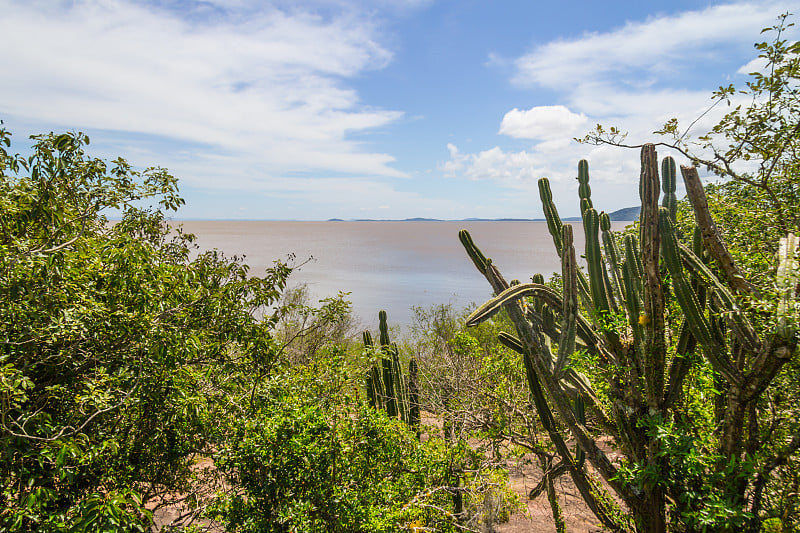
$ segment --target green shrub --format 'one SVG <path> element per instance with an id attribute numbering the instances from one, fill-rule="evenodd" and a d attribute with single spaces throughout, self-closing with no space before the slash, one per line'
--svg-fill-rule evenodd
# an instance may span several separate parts
<path id="1" fill-rule="evenodd" d="M 317 531 L 321 532 L 394 531 L 414 524 L 433 528 L 437 531 L 456 530 L 452 494 L 457 490 L 466 495 L 465 501 L 476 509 L 492 496 L 502 501 L 500 513 L 508 511 L 507 477 L 504 472 L 480 470 L 479 456 L 462 443 L 452 445 L 437 437 L 419 440 L 405 423 L 365 404 L 358 389 L 360 373 L 349 374 L 346 370 L 346 357 L 339 349 L 333 349 L 309 367 L 294 367 L 270 380 L 257 394 L 253 415 L 238 425 L 236 435 L 215 457 L 216 464 L 236 490 L 220 496 L 211 515 L 222 521 L 230 531 L 249 532 Z M 470 482 L 458 487 L 452 465 L 465 465 L 474 474 Z"/>

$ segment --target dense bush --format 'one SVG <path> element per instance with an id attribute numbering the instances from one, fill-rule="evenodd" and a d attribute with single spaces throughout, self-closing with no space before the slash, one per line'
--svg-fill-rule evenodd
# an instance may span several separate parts
<path id="1" fill-rule="evenodd" d="M 216 455 L 216 464 L 242 492 L 222 496 L 215 509 L 230 531 L 317 531 L 321 532 L 394 531 L 414 525 L 440 531 L 456 530 L 452 494 L 455 489 L 465 492 L 468 502 L 473 493 L 505 492 L 505 482 L 493 472 L 481 471 L 478 456 L 463 443 L 454 447 L 436 435 L 420 441 L 407 425 L 364 403 L 359 376 L 347 372 L 344 353 L 334 350 L 321 355 L 316 362 L 308 366 L 296 366 L 270 380 L 257 394 L 253 415 L 236 426 L 236 439 Z M 460 465 L 477 474 L 464 487 L 456 487 L 453 465 Z"/>

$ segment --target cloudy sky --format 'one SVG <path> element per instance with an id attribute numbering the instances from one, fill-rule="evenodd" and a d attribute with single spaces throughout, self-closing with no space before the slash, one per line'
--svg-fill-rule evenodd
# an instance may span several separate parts
<path id="1" fill-rule="evenodd" d="M 673 116 L 688 124 L 708 108 L 712 90 L 731 83 L 743 85 L 754 64 L 761 28 L 772 25 L 792 2 L 770 0 L 745 2 L 688 1 L 542 2 L 499 0 L 0 0 L 0 35 L 4 36 L 0 64 L 0 118 L 14 134 L 15 150 L 25 151 L 30 133 L 76 130 L 90 134 L 92 153 L 103 158 L 123 157 L 138 166 L 164 166 L 179 178 L 187 204 L 177 218 L 324 220 L 330 218 L 541 218 L 536 181 L 549 176 L 562 217 L 578 213 L 576 171 L 578 159 L 588 159 L 596 206 L 609 211 L 638 204 L 638 152 L 624 149 L 581 145 L 573 141 L 599 123 L 627 130 L 633 143 L 654 140 L 652 132 Z M 694 126 L 699 134 L 713 123 L 713 112 Z"/>

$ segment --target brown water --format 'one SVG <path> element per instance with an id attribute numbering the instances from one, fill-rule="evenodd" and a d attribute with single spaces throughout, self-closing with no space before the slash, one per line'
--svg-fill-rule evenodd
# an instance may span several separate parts
<path id="1" fill-rule="evenodd" d="M 548 277 L 553 272 L 560 271 L 560 264 L 545 222 L 289 222 L 255 221 L 186 221 L 181 223 L 185 231 L 197 234 L 200 249 L 220 249 L 228 255 L 243 255 L 253 274 L 260 274 L 277 259 L 286 259 L 288 254 L 294 254 L 297 262 L 313 258 L 292 274 L 289 285 L 307 284 L 314 300 L 336 295 L 340 291 L 348 292 L 355 312 L 367 326 L 377 324 L 377 312 L 382 309 L 387 311 L 390 323 L 408 325 L 413 317 L 411 307 L 450 303 L 458 309 L 482 302 L 491 297 L 490 287 L 469 259 L 458 239 L 459 229 L 469 230 L 475 242 L 509 280 L 518 278 L 525 283 L 537 271 Z M 584 239 L 581 223 L 575 223 L 575 244 L 578 255 L 583 255 Z M 614 229 L 620 229 L 628 223 L 614 223 Z"/>

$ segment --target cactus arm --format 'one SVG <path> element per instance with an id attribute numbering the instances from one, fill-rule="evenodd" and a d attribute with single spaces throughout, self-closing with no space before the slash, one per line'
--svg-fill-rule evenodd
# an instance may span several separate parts
<path id="1" fill-rule="evenodd" d="M 379 340 L 381 346 L 389 346 L 390 342 L 388 332 L 387 315 L 385 311 L 381 310 L 379 313 L 379 322 L 380 342 Z"/>
<path id="2" fill-rule="evenodd" d="M 640 220 L 640 230 L 641 254 L 644 271 L 644 335 L 643 366 L 646 389 L 647 402 L 650 409 L 660 413 L 663 395 L 666 349 L 663 289 L 659 264 L 660 252 L 659 212 L 658 201 L 660 193 L 656 151 L 654 145 L 645 145 L 641 151 L 641 168 L 640 189 L 642 205 Z"/>
<path id="3" fill-rule="evenodd" d="M 706 284 L 714 289 L 713 294 L 723 308 L 727 311 L 724 315 L 728 323 L 742 344 L 751 352 L 758 352 L 761 348 L 761 342 L 754 328 L 735 300 L 734 296 L 730 292 L 694 252 L 686 246 L 678 243 L 682 261 L 697 277 L 703 280 Z"/>
<path id="4" fill-rule="evenodd" d="M 459 231 L 459 239 L 473 263 L 481 274 L 486 275 L 486 271 L 488 266 L 488 261 L 486 257 L 474 243 L 471 236 L 467 230 L 463 229 Z M 494 286 L 493 289 L 497 290 Z"/>
<path id="5" fill-rule="evenodd" d="M 559 256 L 562 254 L 563 244 L 561 230 L 562 225 L 561 220 L 552 199 L 552 194 L 548 178 L 541 178 L 538 182 L 539 192 L 548 229 L 552 237 L 556 249 Z"/>
<path id="6" fill-rule="evenodd" d="M 711 216 L 706 195 L 695 167 L 680 166 L 686 189 L 687 195 L 693 207 L 696 222 L 701 231 L 704 245 L 718 263 L 724 275 L 729 286 L 736 292 L 740 294 L 748 294 L 759 298 L 760 295 L 753 285 L 748 282 L 741 271 L 735 263 L 724 242 Z"/>
<path id="7" fill-rule="evenodd" d="M 574 409 L 577 418 L 580 423 L 584 424 L 586 423 L 585 412 L 585 403 L 582 395 L 579 393 L 574 402 Z M 576 460 L 578 464 L 577 468 L 583 468 L 586 456 L 584 451 L 580 447 L 576 445 Z"/>
<path id="8" fill-rule="evenodd" d="M 501 343 L 523 356 L 523 361 L 526 373 L 526 378 L 534 401 L 534 405 L 544 428 L 549 432 L 555 431 L 555 423 L 550 409 L 544 397 L 537 374 L 532 362 L 532 358 L 528 357 L 522 342 L 506 332 L 500 332 L 498 339 Z"/>
<path id="9" fill-rule="evenodd" d="M 591 200 L 591 188 L 589 184 L 589 179 L 588 162 L 585 160 L 580 160 L 578 164 L 578 173 L 579 189 L 578 189 L 580 200 L 581 213 L 582 217 L 586 210 L 593 207 Z"/>
<path id="10" fill-rule="evenodd" d="M 563 246 L 563 242 L 561 233 L 562 223 L 556 207 L 552 199 L 552 195 L 548 178 L 541 178 L 538 183 L 543 209 L 547 223 L 548 229 L 553 239 L 554 245 L 559 256 L 561 257 Z M 578 270 L 578 280 L 579 294 L 584 305 L 588 309 L 592 308 L 590 295 L 589 284 L 583 272 Z"/>
<path id="11" fill-rule="evenodd" d="M 624 291 L 624 286 L 620 278 L 621 269 L 620 264 L 621 255 L 612 231 L 611 230 L 611 222 L 608 215 L 604 212 L 600 214 L 600 226 L 602 234 L 603 245 L 612 275 L 613 289 L 615 296 L 619 301 L 624 302 L 627 296 Z"/>
<path id="12" fill-rule="evenodd" d="M 366 390 L 369 404 L 372 408 L 376 408 L 377 404 L 375 390 L 371 370 L 366 373 L 365 381 L 366 383 Z"/>
<path id="13" fill-rule="evenodd" d="M 660 213 L 659 220 L 663 230 L 662 249 L 665 263 L 672 279 L 674 293 L 677 300 L 686 317 L 686 322 L 695 338 L 703 347 L 705 353 L 715 370 L 725 377 L 731 383 L 738 383 L 740 378 L 725 355 L 725 350 L 711 330 L 711 326 L 702 311 L 696 296 L 684 274 L 680 257 L 680 250 L 675 232 L 667 210 L 663 208 Z"/>
<path id="14" fill-rule="evenodd" d="M 525 307 L 526 317 L 530 320 L 538 320 L 536 313 L 543 318 L 541 319 L 543 331 L 550 341 L 558 342 L 560 334 L 559 330 L 555 326 L 555 319 L 552 315 L 552 311 L 547 306 L 544 299 L 533 297 L 532 306 Z M 531 278 L 532 283 L 537 284 L 544 285 L 544 278 L 542 274 L 536 273 Z M 546 317 L 542 314 L 545 313 L 550 316 Z"/>
<path id="15" fill-rule="evenodd" d="M 385 388 L 383 385 L 381 369 L 376 364 L 372 366 L 371 371 L 372 382 L 375 392 L 376 408 L 385 409 L 386 399 L 386 393 Z"/>
<path id="16" fill-rule="evenodd" d="M 387 414 L 393 418 L 397 416 L 397 404 L 394 392 L 394 378 L 391 358 L 385 357 L 382 360 L 383 380 L 385 395 L 385 401 L 384 403 Z"/>
<path id="17" fill-rule="evenodd" d="M 490 318 L 499 311 L 502 307 L 522 298 L 529 296 L 540 298 L 546 303 L 553 305 L 560 305 L 560 296 L 547 286 L 531 283 L 514 285 L 503 291 L 495 297 L 489 300 L 480 306 L 467 317 L 466 324 L 468 327 L 475 326 Z"/>
<path id="18" fill-rule="evenodd" d="M 583 215 L 583 223 L 585 235 L 585 254 L 588 268 L 590 289 L 595 312 L 599 314 L 614 312 L 606 288 L 606 281 L 607 275 L 604 266 L 599 241 L 599 214 L 592 208 L 588 208 Z"/>
<path id="19" fill-rule="evenodd" d="M 393 346 L 391 352 L 391 359 L 394 397 L 399 417 L 404 422 L 408 424 L 409 422 L 407 407 L 407 398 L 404 389 L 404 382 L 399 357 L 396 347 Z"/>
<path id="20" fill-rule="evenodd" d="M 626 235 L 624 239 L 626 260 L 622 266 L 622 276 L 626 294 L 625 304 L 628 312 L 629 324 L 633 332 L 634 342 L 639 345 L 642 341 L 642 325 L 640 324 L 641 308 L 641 282 L 642 276 L 639 274 L 637 262 L 638 249 L 635 239 L 632 235 Z"/>
<path id="21" fill-rule="evenodd" d="M 676 183 L 676 165 L 674 159 L 668 156 L 663 159 L 662 164 L 662 181 L 664 196 L 662 202 L 662 206 L 668 210 L 671 219 L 675 224 L 677 221 L 677 208 Z"/>
<path id="22" fill-rule="evenodd" d="M 420 413 L 418 375 L 418 366 L 415 358 L 411 358 L 409 362 L 409 381 L 408 385 L 409 399 L 409 421 L 411 426 L 415 429 L 418 439 L 420 435 L 420 424 L 421 420 Z"/>
<path id="23" fill-rule="evenodd" d="M 573 229 L 571 225 L 563 225 L 562 230 L 562 239 L 564 246 L 562 256 L 563 301 L 561 311 L 561 333 L 558 344 L 558 355 L 555 366 L 554 372 L 557 378 L 561 375 L 575 349 L 577 327 L 578 305 L 577 272 L 577 266 L 573 241 Z"/>
<path id="24" fill-rule="evenodd" d="M 370 406 L 374 408 L 384 408 L 385 392 L 381 378 L 381 372 L 374 363 L 366 375 L 366 383 L 367 395 Z M 362 334 L 363 343 L 366 349 L 372 353 L 373 347 L 373 341 L 370 331 L 364 331 Z"/>
<path id="25" fill-rule="evenodd" d="M 491 260 L 485 256 L 475 244 L 467 230 L 463 229 L 459 231 L 459 239 L 468 255 L 472 260 L 474 264 L 481 274 L 487 279 L 495 294 L 499 294 L 510 287 L 502 276 L 498 269 L 492 264 Z"/>
<path id="26" fill-rule="evenodd" d="M 531 278 L 531 282 L 535 284 L 544 285 L 545 281 L 544 276 L 540 273 L 535 273 Z M 536 312 L 540 312 L 544 303 L 544 301 L 540 298 L 535 298 L 534 301 L 535 302 L 534 309 Z"/>
<path id="27" fill-rule="evenodd" d="M 674 356 L 670 367 L 668 380 L 663 402 L 664 408 L 669 409 L 681 395 L 683 382 L 690 369 L 692 363 L 695 358 L 696 339 L 691 333 L 685 319 L 680 327 L 679 338 L 675 356 Z"/>

